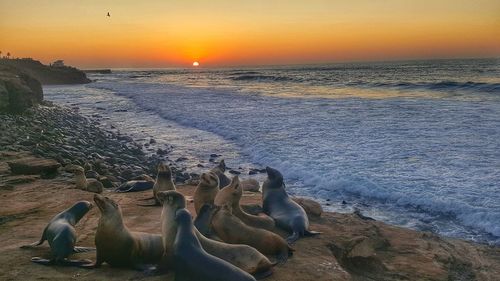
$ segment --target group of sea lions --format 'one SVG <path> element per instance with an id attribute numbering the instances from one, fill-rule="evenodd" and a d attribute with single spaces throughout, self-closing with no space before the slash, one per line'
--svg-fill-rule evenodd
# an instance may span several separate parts
<path id="1" fill-rule="evenodd" d="M 200 180 L 193 197 L 195 211 L 197 215 L 195 221 L 187 208 L 186 196 L 176 191 L 169 165 L 159 164 L 157 177 L 153 189 L 153 204 L 146 204 L 142 206 L 162 206 L 161 219 L 161 235 L 130 231 L 124 223 L 120 206 L 114 200 L 98 194 L 94 195 L 94 201 L 101 214 L 95 236 L 96 258 L 94 262 L 87 260 L 71 260 L 67 258 L 73 253 L 94 250 L 94 248 L 75 247 L 76 235 L 74 226 L 92 207 L 91 202 L 81 201 L 57 215 L 51 220 L 45 229 L 40 240 L 22 248 L 37 246 L 48 240 L 52 256 L 50 260 L 37 257 L 32 258 L 33 262 L 45 264 L 73 265 L 86 268 L 96 268 L 105 262 L 111 266 L 132 268 L 140 270 L 154 270 L 160 272 L 171 269 L 175 271 L 175 280 L 257 280 L 271 275 L 276 264 L 285 262 L 294 250 L 290 245 L 303 236 L 318 234 L 319 232 L 310 231 L 308 218 L 303 208 L 288 197 L 281 172 L 267 166 L 266 171 L 268 176 L 263 185 L 262 196 L 264 214 L 255 215 L 249 214 L 242 210 L 240 202 L 243 192 L 242 184 L 237 175 L 230 180 L 225 174 L 225 165 L 223 161 L 217 167 L 201 175 Z M 274 232 L 276 226 L 287 231 L 291 234 L 286 240 Z"/>

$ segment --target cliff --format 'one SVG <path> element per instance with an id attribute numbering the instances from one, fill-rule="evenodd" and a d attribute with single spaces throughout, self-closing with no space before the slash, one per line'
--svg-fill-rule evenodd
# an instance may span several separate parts
<path id="1" fill-rule="evenodd" d="M 0 63 L 0 112 L 4 112 L 19 113 L 32 106 L 43 101 L 43 91 L 40 82 L 28 74 L 14 67 Z"/>
<path id="2" fill-rule="evenodd" d="M 79 84 L 90 83 L 91 81 L 84 72 L 73 67 L 65 66 L 47 66 L 38 61 L 31 59 L 0 59 L 0 65 L 9 66 L 14 67 L 38 80 L 43 85 L 66 84 Z"/>

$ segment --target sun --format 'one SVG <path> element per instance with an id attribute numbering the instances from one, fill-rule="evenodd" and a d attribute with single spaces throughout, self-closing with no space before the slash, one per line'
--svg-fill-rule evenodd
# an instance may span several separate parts
<path id="1" fill-rule="evenodd" d="M 195 67 L 198 67 L 200 65 L 198 61 L 194 61 L 192 65 Z"/>

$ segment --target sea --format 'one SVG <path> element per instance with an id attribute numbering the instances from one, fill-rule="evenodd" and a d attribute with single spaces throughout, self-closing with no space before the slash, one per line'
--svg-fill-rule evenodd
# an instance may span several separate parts
<path id="1" fill-rule="evenodd" d="M 500 59 L 466 59 L 462 60 L 441 60 L 249 67 L 164 69 L 113 69 L 111 74 L 90 74 L 93 83 L 82 85 L 44 86 L 45 98 L 55 103 L 78 109 L 83 115 L 99 118 L 103 126 L 128 134 L 137 141 L 145 143 L 154 137 L 156 145 L 170 148 L 169 160 L 181 163 L 189 171 L 199 173 L 213 167 L 210 154 L 221 155 L 231 169 L 240 173 L 241 178 L 255 178 L 262 183 L 266 174 L 249 175 L 249 171 L 269 166 L 280 170 L 284 176 L 289 194 L 316 199 L 325 210 L 347 213 L 359 210 L 366 216 L 395 225 L 488 244 L 500 245 Z"/>

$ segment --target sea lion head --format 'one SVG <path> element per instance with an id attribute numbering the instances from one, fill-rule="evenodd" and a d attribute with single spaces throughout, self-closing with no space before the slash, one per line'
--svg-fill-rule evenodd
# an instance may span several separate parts
<path id="1" fill-rule="evenodd" d="M 284 187 L 283 178 L 282 174 L 277 170 L 270 167 L 266 167 L 266 171 L 268 176 L 266 180 L 264 181 L 263 185 L 263 189 L 266 188 L 279 188 Z"/>
<path id="2" fill-rule="evenodd" d="M 222 206 L 226 204 L 233 204 L 238 203 L 242 195 L 242 189 L 239 178 L 238 176 L 234 176 L 231 181 L 230 184 L 220 190 L 217 194 L 214 200 L 214 204 L 217 206 Z"/>
<path id="3" fill-rule="evenodd" d="M 178 209 L 175 214 L 175 221 L 180 225 L 186 225 L 192 223 L 192 217 L 190 213 L 187 209 L 183 208 L 179 209 Z"/>
<path id="4" fill-rule="evenodd" d="M 94 201 L 99 209 L 102 215 L 108 217 L 115 219 L 120 218 L 121 221 L 121 219 L 122 214 L 121 213 L 121 209 L 117 203 L 113 200 L 108 197 L 103 196 L 95 193 L 94 197 Z"/>
<path id="5" fill-rule="evenodd" d="M 93 206 L 91 202 L 85 201 L 79 201 L 67 210 L 67 213 L 71 214 L 73 216 L 74 224 L 78 223 L 78 222 L 88 211 L 92 209 Z"/>
<path id="6" fill-rule="evenodd" d="M 205 172 L 207 173 L 202 173 L 200 177 L 200 186 L 212 188 L 215 187 L 219 187 L 219 179 L 218 177 L 215 173 L 211 172 Z"/>
<path id="7" fill-rule="evenodd" d="M 158 172 L 158 177 L 166 178 L 167 179 L 171 179 L 172 175 L 172 173 L 171 169 L 168 165 L 164 164 L 166 163 L 160 162 L 157 168 Z"/>
<path id="8" fill-rule="evenodd" d="M 186 200 L 184 196 L 180 193 L 176 191 L 170 190 L 168 191 L 163 191 L 158 193 L 157 196 L 158 200 L 163 204 L 167 204 L 172 207 L 176 209 L 185 208 L 186 206 Z"/>
<path id="9" fill-rule="evenodd" d="M 85 171 L 83 167 L 75 165 L 75 166 L 72 167 L 71 171 L 76 175 L 84 175 L 85 173 Z"/>

